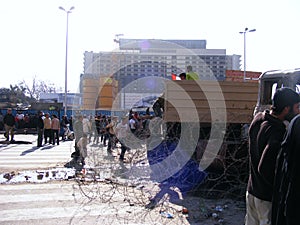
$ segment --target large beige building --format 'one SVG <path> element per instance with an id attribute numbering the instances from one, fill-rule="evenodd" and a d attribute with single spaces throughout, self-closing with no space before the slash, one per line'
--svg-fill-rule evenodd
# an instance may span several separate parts
<path id="1" fill-rule="evenodd" d="M 81 76 L 80 91 L 83 96 L 83 107 L 91 109 L 99 108 L 110 105 L 105 103 L 109 92 L 114 105 L 124 109 L 129 108 L 133 102 L 127 102 L 135 96 L 141 96 L 162 93 L 163 87 L 157 79 L 153 85 L 146 85 L 142 78 L 155 77 L 162 79 L 171 79 L 172 74 L 179 74 L 186 71 L 187 65 L 192 65 L 194 71 L 200 75 L 200 79 L 209 80 L 225 80 L 226 74 L 226 69 L 239 69 L 240 63 L 240 56 L 236 55 L 232 56 L 228 56 L 225 49 L 206 49 L 206 40 L 168 40 L 146 39 L 118 39 L 119 48 L 110 52 L 98 52 L 100 53 L 88 52 L 84 52 L 84 72 Z M 111 88 L 105 88 L 106 91 L 101 90 L 104 88 L 106 77 L 110 77 L 113 81 Z"/>

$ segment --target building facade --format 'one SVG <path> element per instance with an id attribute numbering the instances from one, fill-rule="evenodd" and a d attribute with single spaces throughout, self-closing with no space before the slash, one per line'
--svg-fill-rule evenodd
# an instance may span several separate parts
<path id="1" fill-rule="evenodd" d="M 130 94 L 144 93 L 151 94 L 158 94 L 163 92 L 163 86 L 158 81 L 153 85 L 146 85 L 146 81 L 142 78 L 155 77 L 162 79 L 171 79 L 173 73 L 177 75 L 183 72 L 186 72 L 186 68 L 189 64 L 193 67 L 193 71 L 199 74 L 201 80 L 225 80 L 226 76 L 226 70 L 235 70 L 240 67 L 240 55 L 226 56 L 226 49 L 206 49 L 206 40 L 169 40 L 147 39 L 120 39 L 115 41 L 119 44 L 119 48 L 110 52 L 101 52 L 97 53 L 85 51 L 84 56 L 84 74 L 81 75 L 80 88 L 81 93 L 89 92 L 93 91 L 86 84 L 85 79 L 92 79 L 99 82 L 101 77 L 110 77 L 118 82 L 118 91 L 122 94 L 118 97 L 125 100 L 118 101 L 122 103 L 122 107 L 126 108 L 125 93 L 129 99 Z M 97 100 L 85 98 L 84 101 L 94 102 Z M 89 94 L 93 98 L 97 98 L 93 96 Z"/>
<path id="2" fill-rule="evenodd" d="M 209 80 L 213 79 L 224 80 L 226 75 L 226 70 L 238 70 L 240 66 L 240 55 L 226 56 L 226 49 L 206 49 L 206 40 L 162 40 L 152 39 L 148 40 L 138 39 L 119 39 L 119 49 L 111 52 L 98 52 L 100 53 L 88 52 L 84 52 L 84 73 L 95 74 L 102 76 L 116 76 L 116 78 L 123 78 L 128 76 L 133 77 L 162 76 L 161 77 L 171 78 L 172 73 L 178 74 L 186 71 L 187 65 L 192 65 L 194 71 L 198 73 L 201 79 Z"/>

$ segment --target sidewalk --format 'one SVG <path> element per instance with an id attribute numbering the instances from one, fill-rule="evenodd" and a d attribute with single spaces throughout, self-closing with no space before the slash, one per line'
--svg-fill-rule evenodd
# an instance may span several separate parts
<path id="1" fill-rule="evenodd" d="M 71 152 L 73 152 L 73 147 L 74 143 L 71 141 L 60 142 L 60 145 L 55 145 L 47 144 L 42 147 L 38 148 L 37 145 L 37 135 L 29 134 L 16 134 L 14 138 L 15 142 L 14 143 L 6 142 L 4 135 L 0 135 L 0 173 L 2 172 L 20 171 L 34 169 L 47 169 L 55 167 L 63 167 L 65 163 L 69 161 L 70 159 Z"/>

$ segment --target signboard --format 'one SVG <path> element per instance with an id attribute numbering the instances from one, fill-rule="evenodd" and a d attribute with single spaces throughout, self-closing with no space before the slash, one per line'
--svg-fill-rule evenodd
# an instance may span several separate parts
<path id="1" fill-rule="evenodd" d="M 145 108 L 150 107 L 151 107 L 153 102 L 157 99 L 157 97 L 161 95 L 161 93 L 121 93 L 121 108 L 126 109 L 130 109 L 134 107 L 141 108 L 144 106 Z"/>

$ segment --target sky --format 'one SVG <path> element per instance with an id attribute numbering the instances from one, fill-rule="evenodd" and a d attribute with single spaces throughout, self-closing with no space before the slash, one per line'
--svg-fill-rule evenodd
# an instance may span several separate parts
<path id="1" fill-rule="evenodd" d="M 261 72 L 276 69 L 288 69 L 299 68 L 300 38 L 300 0 L 187 0 L 183 1 L 175 0 L 116 0 L 112 1 L 96 0 L 1 0 L 0 5 L 0 23 L 1 27 L 0 44 L 0 67 L 1 75 L 0 88 L 9 88 L 10 84 L 15 85 L 24 80 L 29 86 L 34 78 L 56 86 L 64 91 L 65 77 L 66 32 L 66 13 L 57 7 L 61 6 L 68 10 L 72 6 L 76 7 L 69 16 L 68 63 L 68 92 L 77 92 L 78 90 L 80 76 L 83 72 L 84 51 L 113 51 L 117 46 L 113 40 L 116 34 L 123 34 L 123 38 L 152 39 L 206 39 L 208 49 L 226 49 L 227 55 L 236 54 L 244 56 L 244 42 L 243 35 L 239 33 L 247 28 L 257 30 L 246 34 L 246 70 Z M 243 71 L 243 58 L 241 67 Z"/>

